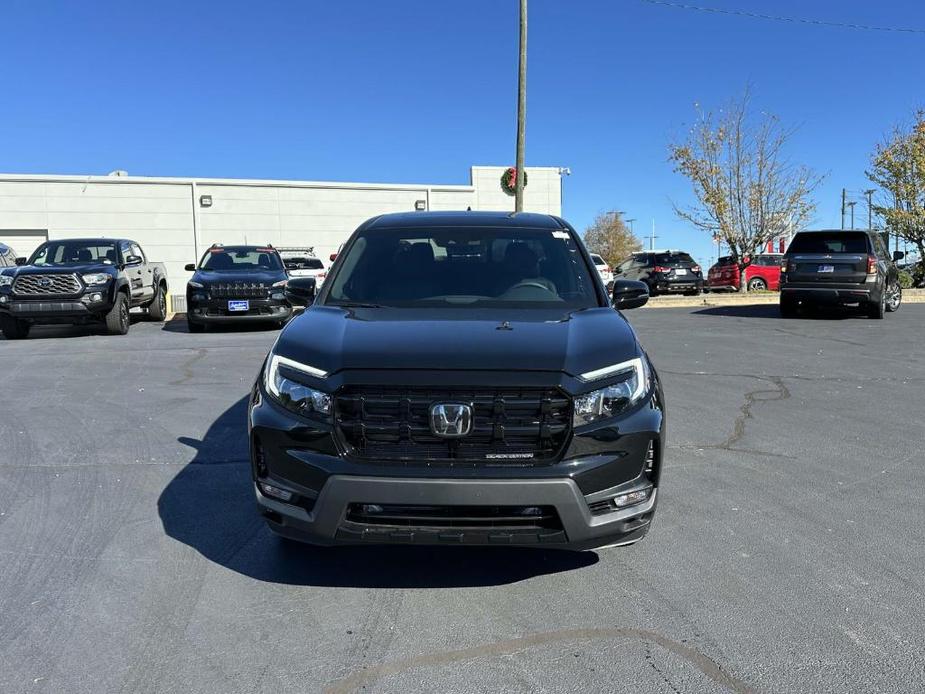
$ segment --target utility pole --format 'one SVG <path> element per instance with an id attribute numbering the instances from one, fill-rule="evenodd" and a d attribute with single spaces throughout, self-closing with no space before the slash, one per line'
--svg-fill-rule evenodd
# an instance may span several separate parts
<path id="1" fill-rule="evenodd" d="M 527 23 L 527 0 L 520 0 L 520 27 L 519 50 L 518 98 L 517 117 L 516 156 L 515 205 L 515 212 L 522 212 L 525 177 L 524 164 L 525 130 L 526 95 Z"/>
<path id="2" fill-rule="evenodd" d="M 843 230 L 845 229 L 846 195 L 846 189 L 843 187 L 841 197 L 841 229 Z"/>
<path id="3" fill-rule="evenodd" d="M 850 221 L 851 225 L 850 227 L 853 231 L 855 228 L 855 219 L 854 214 L 856 202 L 852 201 L 847 203 L 850 208 Z"/>
<path id="4" fill-rule="evenodd" d="M 630 226 L 631 232 L 634 236 L 634 228 L 633 223 L 638 220 L 635 219 L 637 218 L 629 218 L 625 220 Z"/>
<path id="5" fill-rule="evenodd" d="M 867 198 L 868 216 L 868 230 L 873 230 L 872 219 L 872 196 L 875 192 L 874 188 L 863 191 Z"/>
<path id="6" fill-rule="evenodd" d="M 658 237 L 655 232 L 655 220 L 653 217 L 652 222 L 652 232 L 649 237 L 650 247 L 650 251 L 655 249 L 654 242 Z"/>

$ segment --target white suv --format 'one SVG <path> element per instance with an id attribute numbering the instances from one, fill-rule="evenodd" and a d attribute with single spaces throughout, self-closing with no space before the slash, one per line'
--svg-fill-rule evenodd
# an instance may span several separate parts
<path id="1" fill-rule="evenodd" d="M 311 249 L 278 249 L 289 277 L 312 277 L 316 279 L 316 287 L 320 288 L 326 276 L 327 272 L 322 260 L 314 256 Z"/>
<path id="2" fill-rule="evenodd" d="M 605 286 L 609 284 L 613 279 L 613 274 L 611 268 L 599 254 L 591 253 L 590 256 Z"/>

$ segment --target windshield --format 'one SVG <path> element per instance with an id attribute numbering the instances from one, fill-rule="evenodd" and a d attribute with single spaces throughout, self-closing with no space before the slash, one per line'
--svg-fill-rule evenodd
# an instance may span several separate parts
<path id="1" fill-rule="evenodd" d="M 115 242 L 109 243 L 98 241 L 63 240 L 48 242 L 42 245 L 34 252 L 29 261 L 29 265 L 45 266 L 83 264 L 92 263 L 115 264 L 119 261 Z"/>
<path id="2" fill-rule="evenodd" d="M 282 271 L 283 267 L 278 254 L 274 249 L 269 248 L 246 246 L 229 246 L 218 248 L 210 248 L 203 257 L 200 266 L 200 270 L 225 272 L 234 271 Z"/>
<path id="3" fill-rule="evenodd" d="M 291 270 L 303 269 L 318 270 L 324 269 L 322 262 L 320 259 L 313 257 L 288 257 L 283 259 L 286 269 Z"/>
<path id="4" fill-rule="evenodd" d="M 588 267 L 572 235 L 564 230 L 489 228 L 437 228 L 433 229 L 375 230 L 359 235 L 351 245 L 332 283 L 325 303 L 333 305 L 368 304 L 399 307 L 557 307 L 581 308 L 599 306 L 598 300 Z"/>
<path id="5" fill-rule="evenodd" d="M 654 262 L 658 265 L 672 265 L 682 263 L 695 264 L 695 262 L 689 254 L 685 253 L 662 253 L 655 255 Z"/>
<path id="6" fill-rule="evenodd" d="M 862 232 L 839 232 L 817 232 L 799 233 L 795 236 L 788 249 L 788 253 L 819 254 L 844 253 L 868 254 L 867 234 Z"/>

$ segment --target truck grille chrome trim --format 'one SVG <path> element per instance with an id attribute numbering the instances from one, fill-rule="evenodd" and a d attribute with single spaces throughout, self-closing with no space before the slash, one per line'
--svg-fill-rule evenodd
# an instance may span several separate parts
<path id="1" fill-rule="evenodd" d="M 220 283 L 209 284 L 206 288 L 212 298 L 216 298 L 220 299 L 225 298 L 231 299 L 250 298 L 268 298 L 270 293 L 270 287 L 268 284 L 255 282 L 218 282 Z"/>
<path id="2" fill-rule="evenodd" d="M 84 287 L 75 273 L 64 274 L 56 273 L 48 273 L 46 274 L 31 274 L 17 276 L 13 286 L 13 292 L 18 295 L 37 296 L 59 295 L 62 296 L 79 294 Z"/>

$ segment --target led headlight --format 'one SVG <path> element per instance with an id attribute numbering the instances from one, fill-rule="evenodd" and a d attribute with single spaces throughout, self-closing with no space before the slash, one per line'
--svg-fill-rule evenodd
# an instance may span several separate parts
<path id="1" fill-rule="evenodd" d="M 14 280 L 13 276 L 0 274 L 0 287 L 5 286 L 11 286 Z"/>
<path id="2" fill-rule="evenodd" d="M 91 273 L 82 275 L 82 279 L 85 284 L 89 286 L 96 285 L 102 285 L 107 283 L 112 279 L 111 275 L 104 273 Z"/>
<path id="3" fill-rule="evenodd" d="M 282 280 L 271 284 L 272 288 L 282 288 L 286 286 L 288 281 L 289 280 Z"/>
<path id="4" fill-rule="evenodd" d="M 574 400 L 573 426 L 579 426 L 618 415 L 644 398 L 649 391 L 651 383 L 651 377 L 647 362 L 640 357 L 625 362 L 582 374 L 580 378 L 586 381 L 612 378 L 616 381 L 603 388 L 578 396 Z"/>
<path id="5" fill-rule="evenodd" d="M 330 394 L 312 388 L 285 377 L 280 371 L 280 366 L 316 378 L 325 378 L 327 373 L 319 369 L 275 354 L 271 354 L 263 374 L 264 387 L 270 396 L 285 408 L 302 415 L 317 413 L 323 415 L 329 415 L 332 407 L 332 398 Z"/>
<path id="6" fill-rule="evenodd" d="M 188 284 L 189 287 L 197 289 L 202 289 L 204 285 L 201 283 L 193 281 L 189 281 Z"/>

